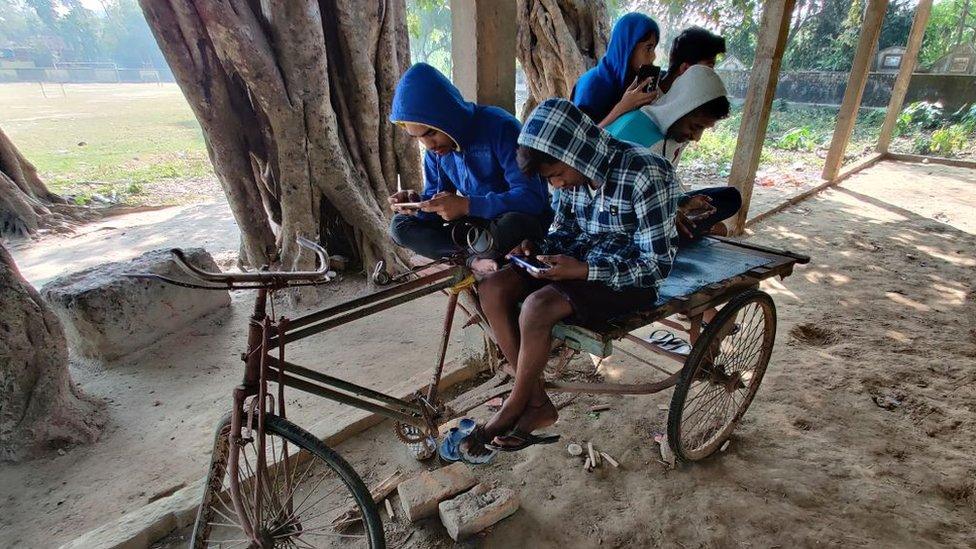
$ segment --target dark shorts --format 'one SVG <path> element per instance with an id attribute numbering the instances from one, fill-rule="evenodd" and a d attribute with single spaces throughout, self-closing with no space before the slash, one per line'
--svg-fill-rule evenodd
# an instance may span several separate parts
<path id="1" fill-rule="evenodd" d="M 578 325 L 597 330 L 602 329 L 612 319 L 631 313 L 651 309 L 655 302 L 657 295 L 655 288 L 630 287 L 617 291 L 602 283 L 581 280 L 552 281 L 534 278 L 523 269 L 509 266 L 508 268 L 518 273 L 525 282 L 530 293 L 550 285 L 569 302 L 573 310 L 573 314 L 564 320 L 565 323 Z"/>

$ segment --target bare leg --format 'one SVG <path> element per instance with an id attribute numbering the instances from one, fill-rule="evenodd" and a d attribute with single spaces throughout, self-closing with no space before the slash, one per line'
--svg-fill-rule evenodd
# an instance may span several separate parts
<path id="1" fill-rule="evenodd" d="M 498 264 L 494 259 L 486 258 L 477 258 L 472 261 L 470 267 L 473 272 L 478 275 L 485 276 L 498 270 Z"/>
<path id="2" fill-rule="evenodd" d="M 533 293 L 526 299 L 518 316 L 518 330 L 515 326 L 515 312 L 519 294 L 526 290 L 525 282 L 516 273 L 502 271 L 486 279 L 488 299 L 496 299 L 491 305 L 481 304 L 504 354 L 515 359 L 509 362 L 515 366 L 515 384 L 512 392 L 502 407 L 487 424 L 477 430 L 476 435 L 462 441 L 461 448 L 477 456 L 489 451 L 483 444 L 508 431 L 520 423 L 519 428 L 532 430 L 555 422 L 558 414 L 545 392 L 542 373 L 548 359 L 552 326 L 572 313 L 572 307 L 563 296 L 549 286 Z"/>
<path id="3" fill-rule="evenodd" d="M 524 302 L 519 319 L 519 328 L 521 336 L 513 391 L 502 407 L 485 426 L 486 435 L 496 436 L 508 431 L 518 423 L 520 428 L 532 430 L 553 423 L 558 414 L 545 392 L 542 374 L 548 360 L 551 341 L 551 330 L 556 323 L 572 314 L 572 306 L 557 290 L 547 286 L 531 294 Z"/>
<path id="4" fill-rule="evenodd" d="M 507 362 L 505 371 L 515 377 L 515 366 L 518 360 L 519 339 L 518 326 L 518 302 L 529 293 L 526 283 L 519 274 L 510 269 L 506 269 L 487 276 L 478 286 L 478 294 L 482 309 L 498 344 Z"/>

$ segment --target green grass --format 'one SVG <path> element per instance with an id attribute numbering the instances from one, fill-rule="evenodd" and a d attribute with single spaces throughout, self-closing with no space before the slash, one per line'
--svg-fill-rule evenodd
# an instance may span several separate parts
<path id="1" fill-rule="evenodd" d="M 119 203 L 154 204 L 199 200 L 209 192 L 220 192 L 212 182 L 209 191 L 193 179 L 214 178 L 200 127 L 176 84 L 75 84 L 62 86 L 46 85 L 47 97 L 38 84 L 0 84 L 0 126 L 35 166 L 52 190 L 86 204 L 98 195 Z M 836 123 L 837 107 L 808 106 L 775 101 L 759 165 L 762 170 L 819 172 Z M 686 150 L 682 161 L 723 179 L 731 168 L 741 117 L 741 108 L 735 105 L 731 116 L 703 135 L 703 139 Z M 883 109 L 861 109 L 847 152 L 856 157 L 874 148 L 884 115 Z M 933 129 L 921 130 L 912 126 L 892 144 L 895 151 L 920 152 L 920 147 L 933 148 Z M 976 147 L 969 133 L 957 135 L 946 130 L 945 143 L 963 140 L 959 154 L 966 157 L 976 156 Z M 960 128 L 976 127 L 976 113 L 971 121 L 960 121 Z"/>
<path id="2" fill-rule="evenodd" d="M 92 193 L 109 194 L 113 191 L 137 195 L 147 185 L 170 179 L 198 178 L 213 175 L 201 130 L 182 94 L 176 84 L 112 84 L 64 85 L 64 96 L 59 85 L 45 85 L 46 98 L 38 84 L 0 84 L 0 126 L 38 170 L 45 182 L 56 192 L 84 196 Z"/>
<path id="3" fill-rule="evenodd" d="M 799 164 L 805 169 L 816 170 L 822 168 L 823 160 L 817 154 L 818 149 L 822 153 L 829 147 L 838 111 L 835 107 L 809 106 L 776 101 L 772 109 L 763 149 L 760 159 L 760 167 L 764 169 L 789 169 Z M 704 133 L 700 142 L 689 147 L 683 155 L 683 159 L 709 168 L 719 175 L 726 176 L 730 168 L 741 121 L 741 106 L 734 106 L 729 118 L 721 121 L 711 130 Z M 847 151 L 853 155 L 875 143 L 883 120 L 883 110 L 863 109 L 859 116 Z M 791 133 L 795 134 L 802 129 L 803 140 L 798 144 L 796 139 L 783 138 Z"/>

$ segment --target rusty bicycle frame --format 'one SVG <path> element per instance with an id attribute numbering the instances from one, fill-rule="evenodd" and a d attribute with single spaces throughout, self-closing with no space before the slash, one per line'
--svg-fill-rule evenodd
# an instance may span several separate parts
<path id="1" fill-rule="evenodd" d="M 205 287 L 155 275 L 143 275 L 186 287 L 213 289 L 257 289 L 257 295 L 249 323 L 246 352 L 241 356 L 245 364 L 243 380 L 233 391 L 228 469 L 230 495 L 246 536 L 261 544 L 252 525 L 260 525 L 262 474 L 252 475 L 255 516 L 249 518 L 243 507 L 244 495 L 239 479 L 238 458 L 242 442 L 252 442 L 256 431 L 258 461 L 256 471 L 264 471 L 264 416 L 270 410 L 285 418 L 284 386 L 377 414 L 417 428 L 427 436 L 436 436 L 439 425 L 478 406 L 489 399 L 510 392 L 512 384 L 499 385 L 474 395 L 463 395 L 446 405 L 440 401 L 438 389 L 445 364 L 446 354 L 457 307 L 470 315 L 466 325 L 478 324 L 492 337 L 474 291 L 475 280 L 468 270 L 456 261 L 439 261 L 419 267 L 391 280 L 397 285 L 292 319 L 270 319 L 267 313 L 268 299 L 273 292 L 292 286 L 315 285 L 328 282 L 328 256 L 319 245 L 300 238 L 300 244 L 318 254 L 321 267 L 317 271 L 297 272 L 209 273 L 192 266 L 179 250 L 173 250 L 176 262 L 192 277 L 213 284 Z M 285 345 L 438 292 L 448 293 L 448 301 L 436 359 L 428 386 L 408 400 L 387 394 L 285 360 Z M 682 364 L 687 357 L 664 350 L 630 333 L 637 326 L 657 322 L 688 333 L 692 346 L 702 333 L 702 313 L 749 289 L 758 287 L 760 279 L 789 275 L 798 257 L 781 251 L 735 242 L 737 246 L 771 257 L 771 263 L 687 296 L 675 298 L 602 333 L 558 325 L 552 336 L 563 341 L 570 352 L 563 352 L 555 369 L 561 370 L 578 351 L 587 350 L 579 336 L 593 340 L 625 339 Z M 624 353 L 669 375 L 663 380 L 641 384 L 546 382 L 547 389 L 558 392 L 632 395 L 657 393 L 677 384 L 682 369 L 672 372 L 621 349 Z M 667 318 L 679 313 L 688 317 L 689 327 Z M 464 292 L 472 298 L 472 309 L 458 302 Z M 277 399 L 268 392 L 268 381 L 278 382 Z M 281 466 L 287 472 L 290 466 L 287 449 Z"/>

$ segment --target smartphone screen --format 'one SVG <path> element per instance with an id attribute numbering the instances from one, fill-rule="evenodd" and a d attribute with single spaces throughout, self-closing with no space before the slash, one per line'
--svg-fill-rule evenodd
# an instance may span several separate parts
<path id="1" fill-rule="evenodd" d="M 396 203 L 392 205 L 393 209 L 398 210 L 418 210 L 422 207 L 420 202 L 404 202 L 402 203 Z"/>
<path id="2" fill-rule="evenodd" d="M 660 78 L 661 68 L 655 65 L 645 64 L 640 67 L 637 72 L 637 77 L 638 81 L 642 81 L 650 77 L 651 79 L 643 91 L 650 92 L 657 88 L 659 79 Z"/>
<path id="3" fill-rule="evenodd" d="M 551 265 L 544 263 L 533 257 L 513 256 L 510 259 L 513 264 L 529 271 L 537 274 L 543 271 L 550 269 Z"/>

